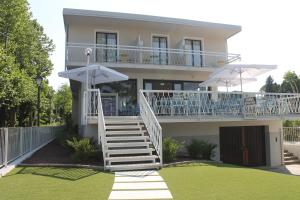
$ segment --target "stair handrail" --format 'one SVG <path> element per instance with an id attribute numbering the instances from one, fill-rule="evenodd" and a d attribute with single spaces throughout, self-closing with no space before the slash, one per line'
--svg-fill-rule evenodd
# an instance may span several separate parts
<path id="1" fill-rule="evenodd" d="M 101 94 L 100 89 L 97 89 L 98 103 L 98 143 L 100 146 L 100 142 L 101 140 L 102 154 L 103 152 L 104 169 L 106 168 L 105 154 L 105 136 L 106 128 L 104 116 L 102 105 Z"/>
<path id="2" fill-rule="evenodd" d="M 140 115 L 141 117 L 150 137 L 150 141 L 151 141 L 157 153 L 160 160 L 160 162 L 161 166 L 163 162 L 162 147 L 162 129 L 151 107 L 146 99 L 142 90 L 140 90 L 139 93 L 139 97 Z"/>

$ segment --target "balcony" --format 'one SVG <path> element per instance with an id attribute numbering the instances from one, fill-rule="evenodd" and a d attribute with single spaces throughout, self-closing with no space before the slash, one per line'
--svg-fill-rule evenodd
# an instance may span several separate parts
<path id="1" fill-rule="evenodd" d="M 240 54 L 229 54 L 220 52 L 198 51 L 193 51 L 181 49 L 173 49 L 145 47 L 135 46 L 113 45 L 102 45 L 74 43 L 68 43 L 66 46 L 66 65 L 76 65 L 80 66 L 85 65 L 86 61 L 86 57 L 83 51 L 87 48 L 91 48 L 93 50 L 93 54 L 91 56 L 91 62 L 96 63 L 110 63 L 121 64 L 144 65 L 156 65 L 175 66 L 179 66 L 201 68 L 210 68 L 219 67 L 224 65 L 235 61 L 240 59 Z"/>
<path id="2" fill-rule="evenodd" d="M 227 92 L 197 91 L 180 91 L 144 90 L 143 93 L 154 113 L 158 118 L 160 120 L 168 120 L 173 121 L 177 119 L 180 121 L 185 120 L 192 121 L 190 120 L 201 121 L 222 121 L 245 120 L 268 120 L 273 119 L 277 120 L 299 118 L 300 116 L 300 94 L 268 93 Z"/>

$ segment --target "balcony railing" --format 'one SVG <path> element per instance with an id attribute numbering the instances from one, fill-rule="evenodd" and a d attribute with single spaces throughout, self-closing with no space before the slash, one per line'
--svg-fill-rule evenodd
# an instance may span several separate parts
<path id="1" fill-rule="evenodd" d="M 224 120 L 233 118 L 238 119 L 258 119 L 279 118 L 300 117 L 300 94 L 268 93 L 257 93 L 235 92 L 223 92 L 201 91 L 180 91 L 144 90 L 143 92 L 155 115 L 163 117 L 178 117 L 182 118 L 191 117 L 205 120 L 212 119 Z"/>
<path id="2" fill-rule="evenodd" d="M 93 54 L 91 56 L 91 61 L 95 63 L 114 63 L 137 64 L 167 65 L 183 66 L 200 67 L 218 67 L 235 61 L 240 59 L 240 54 L 230 54 L 218 52 L 200 51 L 195 51 L 180 49 L 173 49 L 145 47 L 134 46 L 114 45 L 99 45 L 91 44 L 71 43 L 66 44 L 66 63 L 86 63 L 86 57 L 83 51 L 87 48 L 91 48 L 93 50 Z"/>

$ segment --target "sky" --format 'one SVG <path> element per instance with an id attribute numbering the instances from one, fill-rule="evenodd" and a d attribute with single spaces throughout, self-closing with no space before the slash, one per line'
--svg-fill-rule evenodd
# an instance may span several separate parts
<path id="1" fill-rule="evenodd" d="M 258 91 L 265 82 L 266 77 L 271 74 L 277 83 L 281 83 L 285 72 L 291 70 L 300 75 L 300 28 L 299 24 L 300 18 L 300 1 L 294 0 L 227 0 L 180 0 L 104 0 L 29 0 L 30 8 L 35 19 L 44 27 L 45 32 L 54 42 L 56 46 L 55 52 L 51 55 L 51 59 L 54 65 L 54 70 L 49 78 L 49 82 L 56 90 L 62 83 L 68 83 L 68 80 L 58 77 L 57 73 L 64 70 L 65 33 L 64 29 L 62 12 L 63 8 L 71 8 L 119 12 L 151 15 L 180 18 L 220 23 L 233 24 L 242 26 L 242 31 L 228 40 L 228 52 L 241 54 L 242 59 L 240 63 L 255 64 L 276 64 L 278 68 L 269 73 L 257 77 L 257 82 L 243 85 L 244 91 L 249 91 L 254 92 Z M 239 90 L 239 87 L 234 87 L 229 90 Z"/>

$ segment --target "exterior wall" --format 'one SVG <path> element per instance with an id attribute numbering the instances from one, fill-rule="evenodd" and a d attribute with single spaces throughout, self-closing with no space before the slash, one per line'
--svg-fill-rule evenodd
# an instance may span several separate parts
<path id="1" fill-rule="evenodd" d="M 208 51 L 223 52 L 227 52 L 227 41 L 225 37 L 218 36 L 214 36 L 205 32 L 207 31 L 202 29 L 186 26 L 171 26 L 163 24 L 158 25 L 156 24 L 136 22 L 120 22 L 112 20 L 111 21 L 100 19 L 97 21 L 89 22 L 87 18 L 81 22 L 79 20 L 72 22 L 68 25 L 68 42 L 73 43 L 84 43 L 95 44 L 95 31 L 112 32 L 118 32 L 118 44 L 125 45 L 137 45 L 138 40 L 139 36 L 143 42 L 143 46 L 151 47 L 152 35 L 162 35 L 168 37 L 168 48 L 181 48 L 182 42 L 184 38 L 198 39 L 202 39 L 203 45 L 203 50 Z"/>
<path id="2" fill-rule="evenodd" d="M 219 146 L 215 150 L 215 156 L 213 159 L 220 162 L 219 136 L 219 128 L 226 126 L 265 126 L 269 128 L 267 128 L 266 141 L 267 165 L 272 166 L 278 166 L 282 164 L 282 146 L 281 121 L 264 121 L 249 121 L 227 122 L 216 122 L 200 123 L 196 122 L 188 123 L 190 122 L 176 123 L 166 123 L 162 124 L 163 136 L 166 137 L 170 136 L 175 138 L 181 141 L 185 141 L 186 144 L 192 139 L 199 139 L 206 140 Z M 181 153 L 186 153 L 184 149 Z"/>
<path id="3" fill-rule="evenodd" d="M 199 139 L 207 141 L 218 145 L 215 151 L 215 155 L 212 159 L 216 161 L 220 161 L 219 136 L 219 128 L 227 126 L 266 126 L 266 157 L 267 165 L 272 167 L 279 166 L 283 164 L 282 155 L 283 155 L 281 127 L 282 121 L 277 120 L 275 121 L 249 121 L 227 122 L 211 122 L 207 123 L 199 122 L 193 122 L 171 123 L 161 123 L 162 128 L 163 132 L 163 137 L 172 137 L 187 144 L 189 142 L 193 139 Z M 97 139 L 97 124 L 92 124 L 85 127 L 85 132 L 83 136 L 88 137 L 92 137 Z M 182 154 L 186 154 L 186 150 L 182 149 L 180 153 Z"/>

